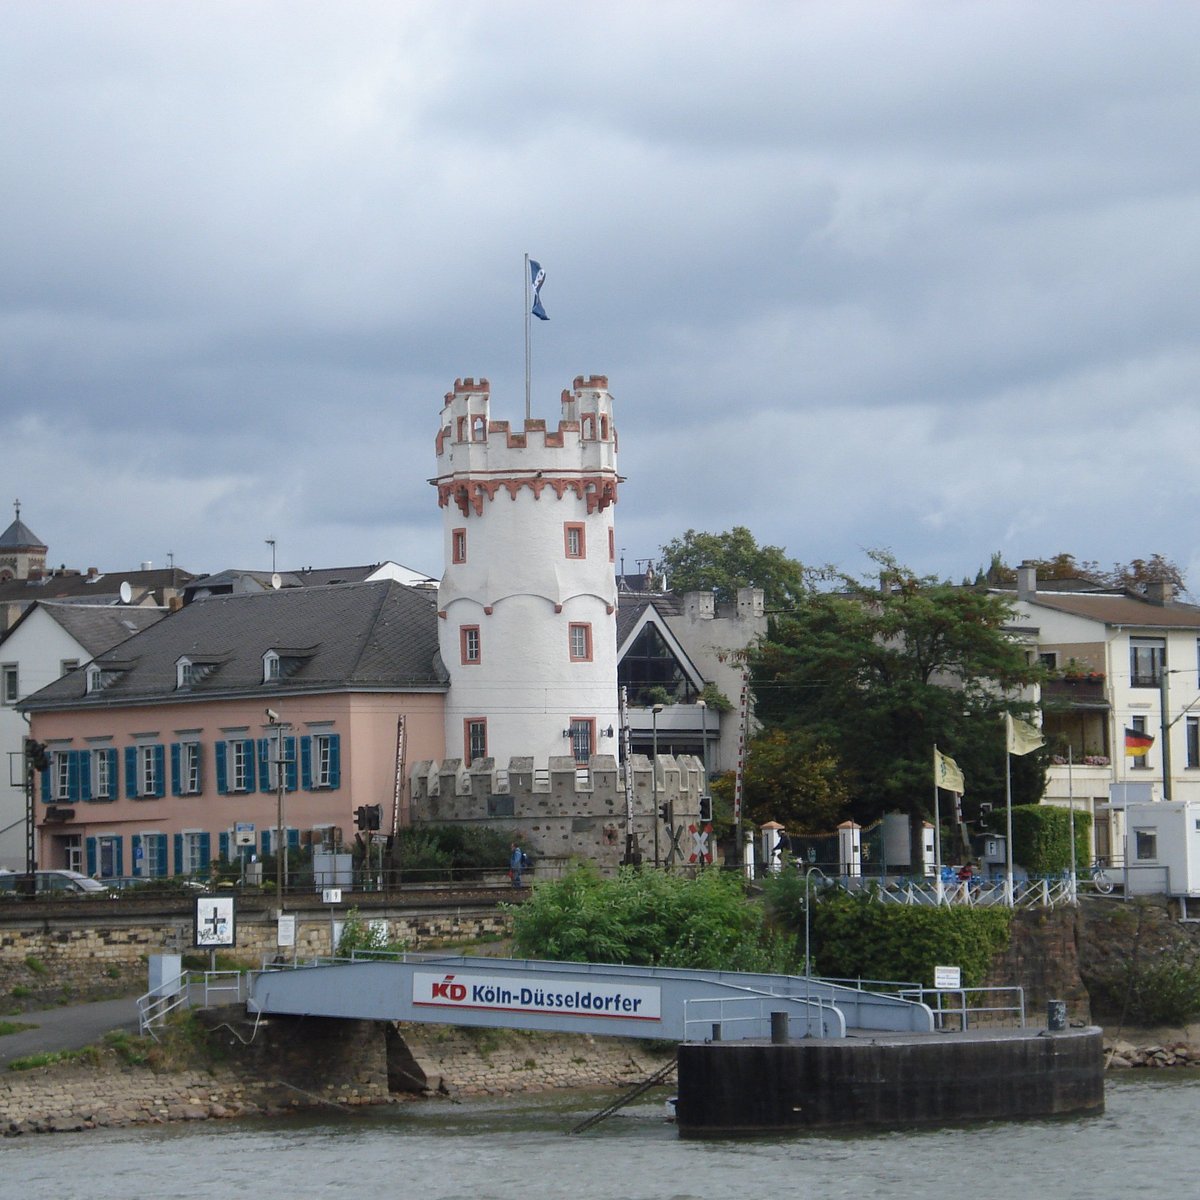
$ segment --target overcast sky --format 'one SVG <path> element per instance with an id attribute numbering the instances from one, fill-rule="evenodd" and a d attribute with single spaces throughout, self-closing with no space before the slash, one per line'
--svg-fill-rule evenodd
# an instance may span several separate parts
<path id="1" fill-rule="evenodd" d="M 534 2 L 0 0 L 0 150 L 5 164 L 0 246 L 0 399 L 4 528 L 15 496 L 54 564 L 127 571 L 145 559 L 197 571 L 270 566 L 270 537 L 282 568 L 395 560 L 440 575 L 441 520 L 430 478 L 441 399 L 458 375 L 491 379 L 493 418 L 524 417 L 523 253 L 542 261 L 549 322 L 533 327 L 534 416 L 557 417 L 557 396 L 579 374 L 608 374 L 621 439 L 617 543 L 629 569 L 686 529 L 718 531 L 740 524 L 804 562 L 863 569 L 865 548 L 886 547 L 911 568 L 958 580 L 999 552 L 1010 562 L 1066 551 L 1107 564 L 1159 552 L 1179 562 L 1199 592 L 1200 4 L 1089 0 L 768 3 Z"/>

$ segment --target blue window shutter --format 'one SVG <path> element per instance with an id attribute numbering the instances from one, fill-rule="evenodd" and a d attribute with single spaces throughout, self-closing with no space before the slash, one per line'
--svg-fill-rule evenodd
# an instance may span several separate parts
<path id="1" fill-rule="evenodd" d="M 211 836 L 209 832 L 203 832 L 199 836 L 201 869 L 207 873 L 211 860 Z"/>
<path id="2" fill-rule="evenodd" d="M 183 874 L 183 835 L 177 832 L 174 836 L 174 874 L 178 876 Z"/>
<path id="3" fill-rule="evenodd" d="M 126 746 L 125 751 L 125 794 L 127 798 L 136 798 L 138 794 L 137 763 L 137 746 Z"/>
<path id="4" fill-rule="evenodd" d="M 285 774 L 285 790 L 291 792 L 296 791 L 298 774 L 296 758 L 296 739 L 293 735 L 285 738 L 284 755 L 288 761 Z"/>
<path id="5" fill-rule="evenodd" d="M 300 761 L 301 785 L 304 790 L 312 790 L 312 737 L 307 735 L 300 738 Z"/>
<path id="6" fill-rule="evenodd" d="M 246 791 L 254 791 L 256 788 L 255 759 L 256 759 L 254 739 L 247 739 L 246 744 L 247 748 L 246 759 Z"/>
<path id="7" fill-rule="evenodd" d="M 340 787 L 340 735 L 329 735 L 329 787 L 334 790 Z"/>
<path id="8" fill-rule="evenodd" d="M 160 798 L 165 795 L 165 747 L 161 744 L 157 744 L 152 749 L 155 766 L 155 796 Z"/>
<path id="9" fill-rule="evenodd" d="M 97 867 L 97 839 L 93 836 L 86 837 L 86 873 L 90 876 L 95 876 Z"/>
<path id="10" fill-rule="evenodd" d="M 138 854 L 138 850 L 141 845 L 142 839 L 140 835 L 134 834 L 130 837 L 131 844 L 132 866 L 132 873 L 135 875 L 145 875 L 145 856 L 143 855 L 141 866 L 139 866 Z"/>
<path id="11" fill-rule="evenodd" d="M 271 848 L 273 831 L 269 829 L 263 829 L 261 837 L 261 853 L 265 856 L 271 854 Z"/>
<path id="12" fill-rule="evenodd" d="M 50 768 L 48 767 L 41 772 L 41 794 L 43 802 L 47 804 L 52 802 L 51 789 Z"/>
<path id="13" fill-rule="evenodd" d="M 77 752 L 77 766 L 75 782 L 75 793 L 72 799 L 79 800 L 88 800 L 92 799 L 91 784 L 91 757 L 90 752 L 83 750 Z"/>
<path id="14" fill-rule="evenodd" d="M 216 777 L 218 793 L 223 795 L 228 793 L 227 752 L 228 745 L 225 741 L 216 742 Z"/>
<path id="15" fill-rule="evenodd" d="M 157 840 L 159 849 L 158 858 L 157 876 L 164 877 L 168 875 L 167 852 L 168 838 L 165 833 L 153 835 Z"/>
<path id="16" fill-rule="evenodd" d="M 171 745 L 171 791 L 173 796 L 180 796 L 182 792 L 181 763 L 181 744 L 174 741 Z"/>
<path id="17" fill-rule="evenodd" d="M 124 877 L 123 848 L 124 837 L 118 836 L 114 836 L 113 841 L 115 854 L 114 855 L 114 864 L 116 877 Z"/>
<path id="18" fill-rule="evenodd" d="M 286 838 L 288 847 L 294 849 L 298 849 L 300 845 L 300 829 L 289 826 L 286 831 Z"/>
<path id="19" fill-rule="evenodd" d="M 218 853 L 221 860 L 230 861 L 230 836 L 227 831 L 219 832 L 218 843 Z"/>
<path id="20" fill-rule="evenodd" d="M 271 743 L 266 737 L 257 740 L 258 775 L 260 788 L 264 791 L 271 791 L 270 782 L 269 757 L 271 750 Z"/>

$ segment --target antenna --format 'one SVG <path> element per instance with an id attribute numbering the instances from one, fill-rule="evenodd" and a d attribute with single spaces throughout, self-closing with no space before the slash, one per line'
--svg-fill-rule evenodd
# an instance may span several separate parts
<path id="1" fill-rule="evenodd" d="M 282 579 L 280 573 L 273 573 L 271 577 L 271 587 L 275 590 L 280 590 L 282 583 Z"/>
<path id="2" fill-rule="evenodd" d="M 132 589 L 129 581 L 122 581 L 119 588 L 119 595 L 120 599 L 123 604 L 129 604 L 132 598 Z"/>

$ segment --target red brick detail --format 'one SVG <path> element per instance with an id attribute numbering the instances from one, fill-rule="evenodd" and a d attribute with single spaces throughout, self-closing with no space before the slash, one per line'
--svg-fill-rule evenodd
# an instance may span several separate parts
<path id="1" fill-rule="evenodd" d="M 493 612 L 493 606 L 485 606 L 483 609 L 484 614 L 490 616 Z"/>
<path id="2" fill-rule="evenodd" d="M 564 607 L 560 604 L 556 604 L 554 607 L 554 613 L 558 614 L 562 613 Z"/>

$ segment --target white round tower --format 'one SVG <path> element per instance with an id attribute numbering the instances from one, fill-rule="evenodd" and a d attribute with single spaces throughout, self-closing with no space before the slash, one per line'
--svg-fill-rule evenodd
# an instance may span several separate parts
<path id="1" fill-rule="evenodd" d="M 594 753 L 618 753 L 615 551 L 613 509 L 617 497 L 616 438 L 606 377 L 576 377 L 572 391 L 562 392 L 562 416 L 554 431 L 542 420 L 525 419 L 523 432 L 513 433 L 506 421 L 490 421 L 488 381 L 458 380 L 446 397 L 436 442 L 438 503 L 443 512 L 445 570 L 439 589 L 439 645 L 451 682 L 445 710 L 445 756 L 469 761 L 490 756 L 502 768 L 514 757 L 573 756 L 582 764 Z"/>

